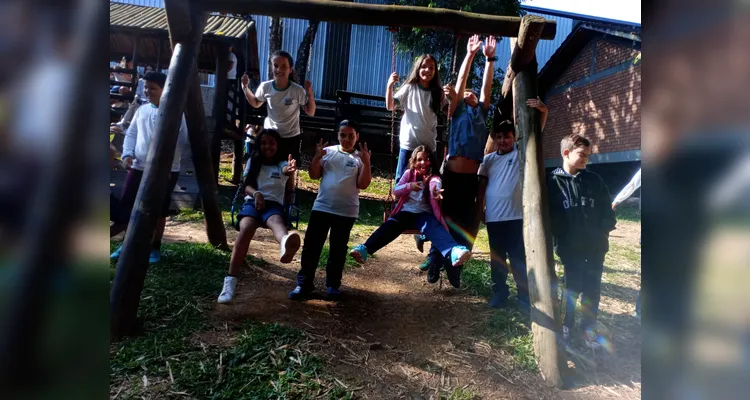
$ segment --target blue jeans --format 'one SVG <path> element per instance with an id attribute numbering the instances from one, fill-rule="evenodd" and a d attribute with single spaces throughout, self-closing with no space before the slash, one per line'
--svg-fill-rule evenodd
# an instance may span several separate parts
<path id="1" fill-rule="evenodd" d="M 399 158 L 398 156 L 397 166 L 394 185 L 398 183 L 405 172 L 408 168 L 409 160 L 414 150 L 409 150 L 401 148 L 399 152 Z"/>
<path id="2" fill-rule="evenodd" d="M 498 222 L 490 222 L 486 223 L 491 253 L 491 273 L 493 293 L 507 298 L 510 294 L 507 282 L 508 271 L 512 272 L 518 291 L 518 300 L 529 305 L 529 297 L 524 243 L 523 236 L 523 219 Z M 505 260 L 510 261 L 510 268 L 506 266 Z"/>
<path id="3" fill-rule="evenodd" d="M 575 321 L 575 310 L 578 297 L 581 296 L 581 307 L 582 311 L 581 326 L 583 330 L 595 327 L 598 313 L 601 294 L 601 283 L 605 253 L 598 254 L 579 254 L 561 259 L 564 267 L 564 276 L 565 288 L 563 292 L 564 305 L 564 327 L 573 328 Z"/>
<path id="4" fill-rule="evenodd" d="M 458 245 L 445 228 L 431 213 L 421 213 L 417 214 L 404 211 L 400 211 L 394 214 L 375 231 L 371 235 L 364 244 L 369 254 L 373 254 L 380 249 L 395 240 L 403 231 L 417 229 L 427 237 L 443 256 L 448 256 L 451 250 Z"/>

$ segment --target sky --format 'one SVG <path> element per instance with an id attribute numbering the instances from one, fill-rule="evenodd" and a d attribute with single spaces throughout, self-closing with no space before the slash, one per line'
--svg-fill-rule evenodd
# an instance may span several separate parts
<path id="1" fill-rule="evenodd" d="M 580 14 L 619 20 L 630 22 L 641 23 L 641 0 L 527 0 L 520 3 L 523 5 L 576 13 Z"/>

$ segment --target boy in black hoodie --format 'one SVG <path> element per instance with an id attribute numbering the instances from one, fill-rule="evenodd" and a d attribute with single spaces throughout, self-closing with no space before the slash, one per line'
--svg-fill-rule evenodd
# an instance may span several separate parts
<path id="1" fill-rule="evenodd" d="M 599 347 L 598 337 L 595 330 L 600 298 L 600 289 L 604 258 L 609 248 L 608 238 L 609 232 L 615 229 L 616 219 L 611 206 L 612 199 L 606 186 L 600 176 L 585 169 L 591 152 L 589 139 L 577 134 L 572 134 L 561 139 L 561 150 L 564 166 L 553 171 L 548 180 L 550 210 L 555 249 L 564 266 L 564 306 L 563 339 L 568 345 L 571 331 L 575 322 L 575 310 L 577 299 L 580 294 L 582 312 L 581 327 L 584 332 L 584 344 L 591 348 Z"/>

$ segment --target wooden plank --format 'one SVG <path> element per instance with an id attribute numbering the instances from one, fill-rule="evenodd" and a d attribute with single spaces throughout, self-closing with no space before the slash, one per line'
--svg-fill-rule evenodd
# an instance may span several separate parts
<path id="1" fill-rule="evenodd" d="M 206 7 L 213 11 L 282 17 L 345 23 L 361 25 L 417 28 L 427 28 L 444 29 L 466 34 L 470 33 L 510 37 L 517 37 L 521 24 L 521 18 L 513 16 L 498 16 L 437 8 L 372 4 L 324 0 L 205 0 Z M 554 39 L 556 31 L 556 21 L 548 20 L 542 35 L 542 39 Z"/>

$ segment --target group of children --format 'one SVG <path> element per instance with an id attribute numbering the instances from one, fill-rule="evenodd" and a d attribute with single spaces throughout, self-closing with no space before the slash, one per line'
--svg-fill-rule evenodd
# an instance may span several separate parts
<path id="1" fill-rule="evenodd" d="M 527 312 L 530 308 L 522 229 L 521 163 L 512 121 L 496 121 L 490 136 L 497 150 L 485 155 L 486 125 L 495 58 L 495 39 L 489 36 L 482 47 L 486 62 L 480 95 L 467 88 L 470 67 L 483 42 L 476 35 L 470 38 L 455 88 L 441 85 L 434 56 L 419 56 L 405 82 L 393 93 L 400 76 L 391 74 L 386 87 L 386 108 L 401 108 L 400 148 L 394 193 L 398 201 L 387 220 L 363 243 L 355 246 L 349 253 L 359 264 L 407 230 L 417 230 L 431 243 L 427 279 L 435 284 L 444 268 L 452 286 L 460 287 L 461 266 L 471 257 L 471 250 L 482 219 L 486 224 L 490 241 L 493 296 L 488 305 L 498 308 L 508 305 L 509 290 L 506 280 L 511 271 L 518 287 L 518 304 Z M 338 146 L 318 143 L 309 170 L 310 178 L 322 180 L 303 242 L 298 232 L 290 232 L 282 219 L 299 157 L 299 111 L 301 107 L 311 116 L 316 110 L 310 81 L 301 86 L 293 81 L 292 57 L 284 51 L 272 55 L 273 79 L 262 83 L 253 94 L 247 74 L 241 78 L 242 90 L 253 108 L 267 104 L 268 116 L 256 139 L 244 185 L 245 202 L 238 216 L 239 231 L 218 303 L 229 303 L 235 296 L 240 270 L 254 234 L 259 227 L 269 228 L 280 245 L 279 261 L 289 263 L 302 245 L 301 265 L 295 288 L 287 295 L 292 300 L 304 300 L 313 294 L 315 273 L 324 243 L 330 233 L 330 249 L 326 269 L 326 296 L 331 299 L 340 298 L 342 274 L 351 230 L 359 214 L 359 191 L 367 188 L 371 182 L 370 155 L 366 144 L 358 146 L 359 132 L 356 122 L 344 119 L 338 127 Z M 608 239 L 615 222 L 608 191 L 599 176 L 584 169 L 591 151 L 589 141 L 579 135 L 570 135 L 561 141 L 563 165 L 549 176 L 550 206 L 556 250 L 565 267 L 565 296 L 566 314 L 563 332 L 567 341 L 573 324 L 576 299 L 582 292 L 583 322 L 586 342 L 596 344 L 594 328 L 599 299 L 599 288 Z M 441 165 L 436 156 L 438 114 L 444 110 L 452 121 L 447 156 Z M 139 111 L 128 137 L 144 137 L 141 119 L 152 121 L 152 113 Z M 541 111 L 543 127 L 548 109 L 539 99 L 530 99 L 526 104 Z M 134 168 L 141 167 L 146 154 L 136 153 Z"/>

